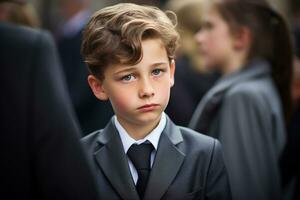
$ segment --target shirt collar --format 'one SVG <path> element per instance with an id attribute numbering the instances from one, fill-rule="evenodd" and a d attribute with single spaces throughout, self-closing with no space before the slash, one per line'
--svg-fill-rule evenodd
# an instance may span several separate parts
<path id="1" fill-rule="evenodd" d="M 158 147 L 158 141 L 159 143 L 160 136 L 166 125 L 166 116 L 164 112 L 163 112 L 159 123 L 156 128 L 153 129 L 145 138 L 138 140 L 133 139 L 128 133 L 122 126 L 119 122 L 116 116 L 114 116 L 113 121 L 120 136 L 123 146 L 125 154 L 126 154 L 128 150 L 131 146 L 133 144 L 140 144 L 146 141 L 148 141 L 152 144 L 156 151 Z"/>

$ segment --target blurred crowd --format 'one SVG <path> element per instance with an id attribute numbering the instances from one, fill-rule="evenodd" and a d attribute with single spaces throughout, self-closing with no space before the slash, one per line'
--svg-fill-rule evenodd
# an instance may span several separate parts
<path id="1" fill-rule="evenodd" d="M 47 29 L 55 40 L 68 92 L 83 136 L 92 131 L 103 128 L 114 114 L 109 101 L 103 102 L 96 99 L 88 85 L 87 80 L 88 71 L 80 52 L 82 37 L 82 30 L 94 11 L 106 6 L 121 2 L 130 2 L 157 6 L 165 10 L 171 10 L 176 13 L 178 22 L 177 27 L 181 40 L 176 59 L 175 84 L 171 91 L 171 97 L 166 112 L 176 124 L 189 127 L 219 139 L 224 147 L 225 161 L 234 166 L 229 167 L 229 177 L 234 181 L 233 192 L 248 184 L 250 198 L 253 191 L 258 190 L 262 193 L 274 192 L 275 195 L 282 195 L 282 199 L 300 199 L 299 154 L 300 136 L 300 1 L 296 0 L 282 1 L 270 0 L 269 3 L 274 11 L 275 23 L 281 23 L 280 20 L 285 20 L 291 37 L 291 58 L 285 69 L 279 69 L 273 71 L 271 82 L 276 86 L 276 91 L 266 87 L 266 93 L 274 92 L 275 97 L 269 99 L 265 96 L 257 100 L 264 105 L 264 100 L 268 101 L 269 110 L 265 111 L 263 105 L 252 108 L 249 99 L 255 98 L 259 89 L 270 83 L 254 85 L 253 97 L 251 92 L 229 102 L 226 101 L 231 85 L 243 82 L 242 78 L 247 79 L 252 73 L 260 76 L 268 72 L 249 71 L 241 76 L 234 74 L 230 76 L 220 68 L 209 69 L 204 65 L 209 65 L 209 60 L 199 52 L 199 43 L 203 45 L 209 36 L 211 27 L 206 20 L 207 16 L 203 9 L 206 0 L 169 0 L 103 1 L 82 0 L 30 1 L 23 0 L 5 1 L 0 0 L 0 23 L 7 22 L 37 29 Z M 280 42 L 290 43 L 285 40 L 277 40 L 278 44 L 264 43 L 266 49 L 275 48 L 271 51 L 278 57 L 289 57 L 289 45 L 279 46 Z M 273 185 L 268 187 L 269 182 L 256 182 L 255 178 L 265 177 L 264 171 L 273 177 Z M 243 168 L 254 167 L 254 171 L 249 171 L 259 174 L 248 177 L 245 171 L 236 166 L 238 162 L 243 162 Z M 247 63 L 248 68 L 261 66 L 265 67 L 264 61 L 257 61 L 254 56 L 253 61 Z M 243 132 L 246 136 L 240 140 L 235 139 L 240 137 L 230 134 L 235 131 Z M 216 38 L 216 42 L 222 41 L 213 48 L 222 48 L 224 38 Z M 253 112 L 264 112 L 262 119 Z M 264 125 L 269 117 L 274 124 Z M 226 112 L 222 114 L 225 109 L 236 110 L 232 113 Z M 244 149 L 247 153 L 240 155 L 236 153 Z M 233 156 L 242 156 L 241 160 L 234 160 Z M 260 157 L 262 163 L 256 163 L 257 159 L 252 157 Z M 250 89 L 246 86 L 240 90 L 246 91 Z M 226 126 L 221 124 L 220 120 L 226 121 Z M 231 119 L 234 127 L 228 127 Z M 282 182 L 280 186 L 275 186 L 278 181 Z M 236 21 L 246 26 L 246 22 Z M 247 42 L 247 34 L 242 34 L 245 38 Z M 259 33 L 268 34 L 266 30 Z M 265 24 L 265 29 L 270 29 Z M 240 170 L 242 175 L 236 172 Z M 267 116 L 268 111 L 272 114 Z M 253 200 L 257 196 L 253 195 Z M 254 186 L 250 184 L 259 184 Z M 253 150 L 253 154 L 249 152 Z"/>

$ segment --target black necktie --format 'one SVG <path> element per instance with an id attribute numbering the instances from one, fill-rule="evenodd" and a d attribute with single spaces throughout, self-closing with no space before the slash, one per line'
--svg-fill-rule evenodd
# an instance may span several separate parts
<path id="1" fill-rule="evenodd" d="M 147 184 L 151 169 L 150 162 L 151 157 L 150 157 L 153 150 L 153 145 L 148 143 L 143 143 L 139 145 L 135 144 L 134 144 L 130 147 L 127 153 L 127 154 L 132 162 L 137 171 L 138 175 L 138 180 L 136 186 L 137 191 L 141 199 L 143 199 L 144 194 Z"/>

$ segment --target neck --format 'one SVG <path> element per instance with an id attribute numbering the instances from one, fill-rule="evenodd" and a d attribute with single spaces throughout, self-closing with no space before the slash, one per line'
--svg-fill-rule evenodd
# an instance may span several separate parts
<path id="1" fill-rule="evenodd" d="M 225 64 L 221 70 L 222 74 L 224 75 L 233 73 L 240 70 L 244 65 L 245 64 L 246 58 L 245 54 L 235 54 L 230 58 L 229 58 L 227 62 Z"/>
<path id="2" fill-rule="evenodd" d="M 117 118 L 119 122 L 122 126 L 133 139 L 138 140 L 145 138 L 151 131 L 157 127 L 160 121 L 161 117 L 161 116 L 156 119 L 156 120 L 142 124 L 129 122 L 127 121 L 123 118 L 119 116 L 117 116 Z"/>

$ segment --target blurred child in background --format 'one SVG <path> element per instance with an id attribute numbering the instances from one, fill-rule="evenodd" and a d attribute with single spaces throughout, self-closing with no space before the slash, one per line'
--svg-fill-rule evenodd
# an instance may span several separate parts
<path id="1" fill-rule="evenodd" d="M 292 70 L 292 48 L 289 31 L 287 25 L 282 16 L 272 9 L 265 2 L 241 1 L 220 1 L 216 0 L 207 2 L 203 24 L 201 31 L 195 36 L 199 44 L 201 56 L 204 66 L 216 69 L 222 73 L 222 77 L 206 95 L 200 103 L 191 120 L 190 127 L 198 131 L 203 132 L 220 140 L 224 148 L 225 164 L 228 169 L 233 199 L 255 200 L 281 199 L 279 164 L 278 166 L 279 157 L 285 144 L 285 124 L 289 119 L 292 107 L 290 89 Z"/>
<path id="2" fill-rule="evenodd" d="M 197 105 L 204 95 L 212 86 L 219 77 L 217 73 L 208 71 L 204 68 L 201 62 L 201 57 L 198 52 L 198 47 L 194 39 L 194 35 L 201 28 L 202 8 L 202 1 L 196 0 L 170 0 L 167 5 L 167 8 L 177 13 L 178 21 L 177 29 L 180 35 L 181 40 L 179 50 L 176 59 L 176 71 L 175 75 L 176 83 L 172 89 L 170 100 L 166 112 L 176 124 L 183 126 L 187 126 Z M 177 105 L 180 101 L 180 106 Z"/>

